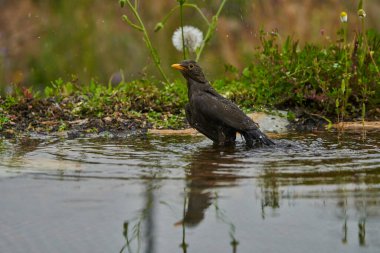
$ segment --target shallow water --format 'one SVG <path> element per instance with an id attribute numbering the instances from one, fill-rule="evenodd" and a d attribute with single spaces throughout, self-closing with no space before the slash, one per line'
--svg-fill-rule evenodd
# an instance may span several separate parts
<path id="1" fill-rule="evenodd" d="M 85 139 L 65 140 L 39 137 L 14 140 L 1 140 L 0 146 L 0 252 L 222 252 L 380 252 L 380 133 L 368 133 L 364 140 L 361 134 L 347 133 L 340 137 L 335 133 L 318 133 L 314 134 L 289 134 L 276 139 L 277 147 L 247 150 L 242 143 L 233 148 L 216 148 L 207 140 L 202 137 L 181 136 L 171 137 L 150 136 L 146 138 L 112 139 Z"/>

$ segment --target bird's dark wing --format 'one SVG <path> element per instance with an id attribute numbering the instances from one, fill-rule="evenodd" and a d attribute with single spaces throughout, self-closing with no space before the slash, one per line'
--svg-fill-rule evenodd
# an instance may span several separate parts
<path id="1" fill-rule="evenodd" d="M 185 107 L 186 118 L 191 127 L 192 127 L 198 130 L 198 131 L 206 136 L 215 142 L 219 142 L 219 134 L 217 130 L 213 126 L 206 123 L 205 124 L 205 120 L 201 117 L 197 118 L 192 115 L 192 112 L 190 104 L 186 104 Z"/>
<path id="2" fill-rule="evenodd" d="M 243 131 L 251 129 L 257 129 L 258 127 L 256 123 L 255 123 L 246 115 L 232 102 L 223 97 L 217 93 L 213 90 L 208 91 L 203 91 L 198 93 L 192 97 L 193 106 L 196 107 L 196 110 L 204 115 L 204 117 L 209 118 L 211 121 L 218 122 L 224 125 L 235 129 L 238 131 Z"/>

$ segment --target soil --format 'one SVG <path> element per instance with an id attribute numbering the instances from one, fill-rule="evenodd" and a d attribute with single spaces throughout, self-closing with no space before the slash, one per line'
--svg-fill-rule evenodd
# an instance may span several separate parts
<path id="1" fill-rule="evenodd" d="M 4 106 L 0 107 L 0 116 L 7 119 L 3 121 L 0 127 L 0 136 L 7 138 L 13 138 L 22 135 L 32 134 L 57 135 L 71 139 L 86 136 L 119 136 L 123 137 L 131 135 L 144 135 L 148 133 L 166 135 L 182 135 L 197 134 L 197 130 L 189 128 L 185 123 L 184 128 L 179 130 L 165 129 L 153 129 L 153 125 L 143 115 L 139 117 L 129 115 L 125 115 L 116 111 L 102 117 L 97 117 L 89 115 L 79 115 L 73 114 L 71 109 L 66 107 L 65 100 L 59 103 L 51 99 L 26 99 L 4 110 Z M 291 121 L 287 127 L 289 131 L 306 131 L 325 130 L 328 124 L 324 118 L 317 115 L 304 113 L 297 116 L 295 120 Z M 363 124 L 362 122 L 345 122 L 337 124 L 331 124 L 332 128 L 352 130 L 356 131 L 366 129 L 380 129 L 380 121 L 368 121 Z M 262 113 L 249 115 L 257 122 L 263 117 Z M 1 99 L 0 104 L 5 103 Z"/>
<path id="2" fill-rule="evenodd" d="M 5 110 L 0 107 L 0 115 L 8 120 L 3 120 L 0 130 L 0 135 L 6 137 L 11 138 L 18 135 L 22 135 L 30 133 L 45 134 L 60 134 L 67 135 L 68 138 L 74 138 L 89 134 L 99 134 L 103 132 L 137 134 L 144 134 L 151 125 L 144 116 L 138 118 L 116 112 L 112 114 L 101 117 L 96 117 L 89 115 L 80 115 L 74 114 L 70 108 L 66 105 L 64 101 L 59 103 L 51 99 L 27 99 L 14 105 Z"/>

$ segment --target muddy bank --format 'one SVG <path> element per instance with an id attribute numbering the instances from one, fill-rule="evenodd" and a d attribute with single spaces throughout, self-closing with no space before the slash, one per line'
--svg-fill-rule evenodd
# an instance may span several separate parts
<path id="1" fill-rule="evenodd" d="M 195 129 L 190 128 L 183 116 L 173 115 L 169 112 L 160 112 L 160 120 L 164 121 L 170 119 L 170 117 L 176 117 L 177 124 L 175 129 L 170 127 L 156 127 L 155 123 L 148 117 L 149 113 L 139 112 L 135 112 L 127 113 L 116 108 L 105 108 L 103 115 L 97 115 L 76 112 L 72 104 L 81 103 L 80 99 L 71 102 L 68 98 L 58 102 L 53 99 L 27 99 L 22 102 L 7 107 L 4 100 L 1 100 L 0 115 L 0 135 L 7 138 L 12 138 L 19 135 L 39 134 L 60 136 L 66 138 L 75 138 L 87 136 L 96 136 L 125 137 L 133 135 L 144 135 L 148 133 L 154 134 L 171 135 L 185 135 L 198 134 Z M 288 121 L 288 111 L 272 111 L 270 112 L 257 112 L 249 114 L 252 119 L 259 124 L 261 129 L 265 132 L 275 134 L 279 134 L 291 131 L 305 131 L 324 130 L 328 126 L 338 129 L 358 130 L 369 129 L 380 129 L 380 121 L 356 122 L 346 122 L 338 124 L 331 124 L 324 118 L 317 115 L 305 114 L 299 114 L 293 119 Z"/>
<path id="2" fill-rule="evenodd" d="M 75 98 L 68 98 L 58 102 L 53 99 L 25 99 L 24 101 L 15 103 L 11 105 L 7 105 L 4 99 L 0 99 L 0 135 L 6 137 L 12 137 L 17 135 L 34 134 L 46 134 L 67 136 L 71 138 L 92 134 L 99 134 L 103 132 L 128 133 L 131 134 L 142 134 L 146 133 L 148 128 L 152 128 L 152 125 L 144 114 L 137 115 L 124 113 L 112 108 L 104 108 L 104 113 L 95 116 L 94 113 L 83 111 L 78 111 L 74 105 L 82 103 L 79 97 Z"/>
<path id="3" fill-rule="evenodd" d="M 380 130 L 380 121 L 350 121 L 332 124 L 317 116 L 298 118 L 290 122 L 285 116 L 284 111 L 281 111 L 274 114 L 271 114 L 260 112 L 248 114 L 252 119 L 260 125 L 260 128 L 270 136 L 274 138 L 288 132 L 302 132 L 323 131 L 328 130 L 361 131 L 373 131 Z M 176 130 L 170 129 L 149 129 L 147 133 L 163 135 L 201 135 L 198 131 L 192 128 Z"/>

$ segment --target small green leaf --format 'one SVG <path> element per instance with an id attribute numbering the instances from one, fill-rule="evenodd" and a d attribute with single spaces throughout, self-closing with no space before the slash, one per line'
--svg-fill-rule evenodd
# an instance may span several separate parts
<path id="1" fill-rule="evenodd" d="M 289 111 L 288 110 L 286 117 L 287 115 L 287 119 L 290 121 L 294 121 L 296 118 L 296 116 L 293 112 Z"/>
<path id="2" fill-rule="evenodd" d="M 123 15 L 122 17 L 123 21 L 127 22 L 130 26 L 136 29 L 136 30 L 143 31 L 143 28 L 142 27 L 135 24 L 129 19 L 127 15 Z"/>
<path id="3" fill-rule="evenodd" d="M 164 24 L 162 22 L 158 22 L 160 23 L 157 23 L 154 29 L 155 33 L 156 32 L 160 30 L 164 27 Z"/>
<path id="4" fill-rule="evenodd" d="M 53 90 L 50 86 L 46 86 L 44 90 L 45 96 L 48 97 L 52 97 L 53 95 Z"/>
<path id="5" fill-rule="evenodd" d="M 243 76 L 248 78 L 249 76 L 250 78 L 251 72 L 248 67 L 246 68 L 244 68 L 243 73 L 242 71 Z"/>
<path id="6" fill-rule="evenodd" d="M 119 3 L 122 9 L 125 5 L 126 1 L 127 0 L 119 0 Z"/>

